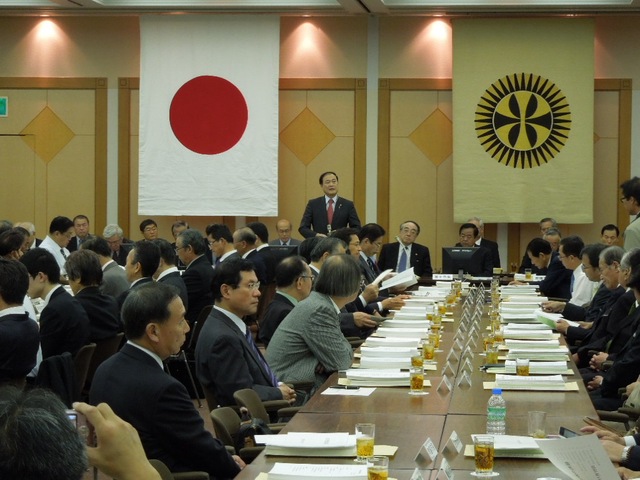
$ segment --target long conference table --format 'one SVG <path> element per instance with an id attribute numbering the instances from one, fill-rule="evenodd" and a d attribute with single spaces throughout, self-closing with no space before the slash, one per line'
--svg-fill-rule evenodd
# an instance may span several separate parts
<path id="1" fill-rule="evenodd" d="M 407 387 L 379 387 L 369 396 L 345 396 L 321 395 L 322 391 L 338 383 L 338 374 L 333 374 L 321 388 L 289 422 L 282 432 L 353 432 L 356 422 L 370 422 L 376 425 L 376 444 L 398 446 L 398 451 L 390 459 L 389 476 L 401 480 L 409 480 L 417 467 L 424 479 L 446 479 L 445 473 L 438 471 L 443 457 L 449 463 L 456 479 L 473 479 L 474 458 L 464 456 L 464 449 L 458 452 L 449 438 L 454 430 L 464 445 L 472 443 L 470 435 L 486 432 L 486 404 L 492 392 L 483 388 L 483 382 L 494 381 L 495 375 L 479 370 L 485 358 L 479 354 L 483 347 L 481 339 L 472 350 L 470 384 L 464 381 L 449 390 L 443 385 L 438 389 L 448 353 L 452 348 L 460 320 L 456 312 L 454 323 L 442 323 L 441 351 L 436 356 L 437 366 L 435 371 L 425 371 L 425 380 L 431 381 L 431 387 L 425 387 L 428 396 L 410 396 Z M 560 426 L 576 431 L 585 425 L 583 416 L 598 417 L 574 364 L 569 362 L 574 375 L 566 377 L 567 381 L 578 381 L 579 390 L 562 392 L 518 391 L 502 392 L 507 404 L 507 435 L 527 435 L 527 411 L 540 410 L 547 412 L 547 433 L 557 433 Z M 499 479 L 520 480 L 543 478 L 570 479 L 546 459 L 495 458 L 494 471 L 500 474 Z M 299 463 L 354 463 L 351 458 L 319 458 L 266 456 L 263 452 L 235 478 L 242 480 L 253 480 L 262 472 L 268 472 L 276 462 Z M 434 462 L 420 456 L 416 463 L 416 457 L 427 438 L 431 439 L 439 451 Z M 456 361 L 451 357 L 450 365 L 455 372 L 470 370 L 464 361 Z M 482 333 L 488 320 L 483 315 Z M 448 374 L 453 382 L 453 376 L 449 369 Z"/>

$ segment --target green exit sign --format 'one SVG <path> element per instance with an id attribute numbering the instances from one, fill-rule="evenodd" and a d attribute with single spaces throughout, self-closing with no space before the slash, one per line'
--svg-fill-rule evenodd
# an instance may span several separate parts
<path id="1" fill-rule="evenodd" d="M 8 115 L 8 97 L 0 97 L 0 117 L 7 117 Z"/>

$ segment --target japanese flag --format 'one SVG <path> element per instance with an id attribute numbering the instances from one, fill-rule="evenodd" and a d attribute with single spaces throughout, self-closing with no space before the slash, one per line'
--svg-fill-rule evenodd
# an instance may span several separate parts
<path id="1" fill-rule="evenodd" d="M 279 18 L 275 16 L 173 16 L 145 16 L 141 18 L 140 142 L 139 161 L 139 215 L 261 216 L 277 215 L 278 82 L 279 78 Z"/>

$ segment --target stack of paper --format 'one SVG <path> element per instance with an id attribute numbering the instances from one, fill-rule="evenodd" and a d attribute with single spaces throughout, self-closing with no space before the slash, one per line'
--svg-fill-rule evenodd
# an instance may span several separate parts
<path id="1" fill-rule="evenodd" d="M 525 340 L 509 339 L 505 339 L 505 344 L 508 349 L 528 348 L 535 349 L 543 349 L 556 348 L 560 345 L 558 339 L 544 340 Z"/>
<path id="2" fill-rule="evenodd" d="M 394 338 L 390 337 L 384 337 L 373 335 L 368 337 L 366 341 L 362 346 L 375 347 L 379 346 L 394 347 L 408 347 L 417 348 L 420 343 L 420 338 L 408 338 L 398 337 Z"/>
<path id="3" fill-rule="evenodd" d="M 410 359 L 411 357 L 419 354 L 418 348 L 408 347 L 388 347 L 384 346 L 374 347 L 369 347 L 362 345 L 360 351 L 362 358 L 367 357 L 374 357 L 401 358 Z"/>
<path id="4" fill-rule="evenodd" d="M 418 283 L 417 277 L 414 273 L 413 267 L 412 267 L 402 272 L 397 274 L 386 280 L 381 284 L 380 288 L 383 289 L 395 287 L 402 288 L 407 288 Z"/>
<path id="5" fill-rule="evenodd" d="M 384 320 L 380 325 L 380 327 L 387 328 L 423 328 L 427 329 L 431 326 L 431 322 L 427 320 L 412 320 L 398 319 L 394 318 L 392 319 Z"/>
<path id="6" fill-rule="evenodd" d="M 350 369 L 346 371 L 346 376 L 351 385 L 366 386 L 409 386 L 409 377 L 410 375 L 408 371 L 402 371 L 398 369 L 381 369 L 377 370 L 373 369 Z"/>
<path id="7" fill-rule="evenodd" d="M 285 435 L 256 435 L 256 444 L 265 444 L 265 454 L 270 455 L 293 456 L 332 457 L 352 457 L 356 455 L 356 440 L 355 435 L 351 435 L 345 432 L 333 433 L 291 432 Z"/>
<path id="8" fill-rule="evenodd" d="M 565 383 L 562 375 L 528 376 L 506 375 L 496 374 L 495 386 L 504 390 L 565 390 Z"/>
<path id="9" fill-rule="evenodd" d="M 494 435 L 494 457 L 501 457 L 528 458 L 546 458 L 536 442 L 532 437 L 525 436 L 503 435 Z M 465 449 L 465 456 L 473 456 L 473 445 L 467 445 Z M 473 439 L 476 435 L 472 435 Z"/>
<path id="10" fill-rule="evenodd" d="M 549 361 L 547 362 L 530 362 L 529 367 L 530 374 L 540 375 L 541 374 L 545 375 L 554 374 L 567 374 L 567 365 L 566 361 Z M 516 364 L 515 360 L 506 360 L 504 369 L 506 374 L 516 374 Z"/>
<path id="11" fill-rule="evenodd" d="M 557 313 L 553 313 L 545 312 L 538 308 L 535 313 L 537 321 L 546 325 L 551 328 L 555 328 L 558 320 L 562 319 L 562 315 Z M 571 321 L 564 319 L 570 326 L 579 326 L 578 322 Z"/>
<path id="12" fill-rule="evenodd" d="M 417 328 L 389 328 L 379 327 L 376 332 L 378 336 L 389 337 L 403 337 L 414 338 L 419 339 L 426 336 L 429 332 L 429 327 Z"/>
<path id="13" fill-rule="evenodd" d="M 539 349 L 521 348 L 508 350 L 507 360 L 514 360 L 519 358 L 523 358 L 531 360 L 548 361 L 562 361 L 567 359 L 568 354 L 568 350 L 566 346 L 560 346 L 560 347 L 544 349 Z"/>
<path id="14" fill-rule="evenodd" d="M 362 356 L 360 360 L 360 368 L 365 369 L 407 369 L 411 367 L 411 358 L 391 357 L 368 357 Z"/>
<path id="15" fill-rule="evenodd" d="M 548 330 L 534 330 L 512 329 L 508 326 L 504 328 L 504 338 L 507 339 L 537 340 L 552 340 L 557 338 L 557 335 L 554 335 L 552 331 Z"/>
<path id="16" fill-rule="evenodd" d="M 268 480 L 298 480 L 304 478 L 322 480 L 322 479 L 341 480 L 363 480 L 367 478 L 367 466 L 359 464 L 357 465 L 335 464 L 304 464 L 282 463 L 276 463 L 268 474 Z"/>
<path id="17" fill-rule="evenodd" d="M 400 320 L 405 320 L 407 321 L 412 320 L 421 321 L 426 321 L 427 312 L 425 308 L 424 311 L 419 312 L 402 310 L 400 311 L 393 311 L 389 312 L 393 315 L 393 319 Z"/>
<path id="18" fill-rule="evenodd" d="M 500 292 L 503 297 L 509 295 L 509 296 L 514 295 L 519 295 L 517 296 L 526 295 L 535 295 L 537 290 L 537 286 L 533 285 L 506 285 L 500 287 Z"/>
<path id="19" fill-rule="evenodd" d="M 514 330 L 542 330 L 549 331 L 553 330 L 548 326 L 544 324 L 538 323 L 533 323 L 529 324 L 525 323 L 524 324 L 518 323 L 509 324 L 508 328 Z"/>

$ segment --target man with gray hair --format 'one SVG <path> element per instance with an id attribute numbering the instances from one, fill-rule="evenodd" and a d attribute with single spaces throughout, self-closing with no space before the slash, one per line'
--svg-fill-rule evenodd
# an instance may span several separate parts
<path id="1" fill-rule="evenodd" d="M 122 228 L 116 224 L 109 224 L 104 228 L 102 236 L 107 242 L 111 251 L 111 258 L 119 265 L 125 267 L 127 256 L 132 247 L 131 241 L 125 238 L 124 237 Z"/>
<path id="2" fill-rule="evenodd" d="M 479 247 L 483 247 L 490 251 L 492 260 L 493 268 L 499 268 L 501 267 L 498 243 L 484 238 L 484 223 L 482 219 L 478 217 L 472 217 L 468 219 L 467 223 L 471 223 L 477 226 L 479 233 L 474 243 Z"/>
<path id="3" fill-rule="evenodd" d="M 267 353 L 267 360 L 276 374 L 290 382 L 313 382 L 316 389 L 323 384 L 331 373 L 349 368 L 354 355 L 351 346 L 340 330 L 340 309 L 355 299 L 359 291 L 361 272 L 358 262 L 354 257 L 347 255 L 333 255 L 326 260 L 316 280 L 313 291 L 308 298 L 299 302 L 283 321 L 273 335 Z"/>
<path id="4" fill-rule="evenodd" d="M 106 240 L 100 237 L 94 237 L 82 243 L 81 249 L 91 250 L 97 254 L 100 262 L 103 273 L 103 277 L 99 288 L 102 293 L 117 298 L 124 292 L 128 290 L 130 286 L 125 270 L 117 264 L 117 262 L 111 257 L 112 252 Z"/>
<path id="5" fill-rule="evenodd" d="M 192 326 L 199 314 L 205 306 L 212 305 L 214 302 L 211 286 L 214 271 L 212 265 L 206 258 L 205 253 L 208 246 L 201 232 L 195 229 L 187 229 L 180 234 L 176 240 L 176 252 L 182 263 L 186 264 L 186 268 L 182 275 L 182 279 L 187 289 L 188 303 L 188 309 L 185 316 Z"/>
<path id="6" fill-rule="evenodd" d="M 268 280 L 267 269 L 264 259 L 261 254 L 257 251 L 257 246 L 258 238 L 255 232 L 250 227 L 243 227 L 236 230 L 233 234 L 234 247 L 241 257 L 250 261 L 254 264 L 255 272 L 261 285 L 266 285 Z"/>

